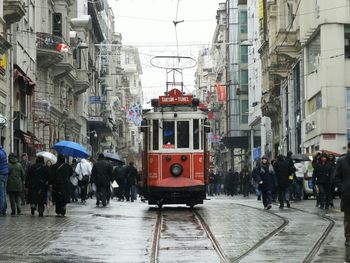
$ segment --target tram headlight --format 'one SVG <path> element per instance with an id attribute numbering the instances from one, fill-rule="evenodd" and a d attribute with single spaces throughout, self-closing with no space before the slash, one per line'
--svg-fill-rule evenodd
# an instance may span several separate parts
<path id="1" fill-rule="evenodd" d="M 182 174 L 183 170 L 183 168 L 181 164 L 176 163 L 172 165 L 171 164 L 170 170 L 171 174 L 175 177 L 180 176 Z"/>

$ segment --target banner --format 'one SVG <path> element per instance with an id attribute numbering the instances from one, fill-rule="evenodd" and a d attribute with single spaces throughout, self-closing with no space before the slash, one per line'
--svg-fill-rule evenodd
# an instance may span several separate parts
<path id="1" fill-rule="evenodd" d="M 136 126 L 140 126 L 141 125 L 142 117 L 142 110 L 140 102 L 136 103 L 128 109 L 126 113 L 128 115 L 126 116 L 128 121 L 133 121 Z"/>
<path id="2" fill-rule="evenodd" d="M 222 103 L 226 102 L 226 87 L 220 84 L 222 83 L 218 82 L 215 85 L 216 93 L 217 97 L 217 101 L 220 103 Z"/>

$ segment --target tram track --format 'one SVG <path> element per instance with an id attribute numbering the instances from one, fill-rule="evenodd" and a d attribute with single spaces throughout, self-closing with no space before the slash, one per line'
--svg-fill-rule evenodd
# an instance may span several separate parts
<path id="1" fill-rule="evenodd" d="M 304 213 L 315 215 L 327 221 L 328 221 L 328 225 L 322 234 L 317 240 L 312 248 L 303 260 L 302 263 L 307 263 L 311 262 L 314 258 L 334 226 L 336 222 L 331 218 L 325 215 L 320 214 L 316 212 L 311 212 L 301 209 L 292 207 L 294 208 L 290 208 L 290 209 Z M 238 262 L 253 252 L 265 243 L 265 242 L 284 229 L 289 223 L 288 219 L 285 218 L 277 214 L 270 210 L 265 212 L 272 214 L 282 219 L 283 221 L 282 225 L 281 225 L 268 235 L 266 236 L 258 242 L 251 248 L 244 253 L 234 258 L 232 262 Z M 252 208 L 260 210 L 260 208 L 245 205 L 235 203 L 240 206 Z"/>
<path id="2" fill-rule="evenodd" d="M 322 245 L 325 241 L 327 237 L 333 228 L 335 224 L 335 221 L 331 218 L 325 215 L 322 215 L 318 213 L 314 213 L 297 208 L 291 208 L 294 209 L 294 210 L 302 212 L 316 215 L 322 218 L 327 221 L 328 221 L 328 226 L 327 226 L 325 231 L 323 232 L 321 236 L 316 242 L 309 253 L 307 255 L 303 261 L 305 263 L 307 263 L 312 262 L 312 261 L 317 254 Z"/>
<path id="3" fill-rule="evenodd" d="M 187 251 L 192 249 L 196 251 L 200 250 L 205 251 L 212 251 L 217 254 L 220 262 L 225 263 L 229 263 L 230 261 L 225 254 L 223 250 L 220 245 L 211 231 L 209 227 L 199 213 L 194 209 L 186 208 L 186 218 L 193 218 L 194 226 L 199 234 L 199 236 L 203 236 L 200 232 L 204 232 L 206 237 L 209 241 L 210 246 L 207 245 L 200 248 L 198 247 L 197 243 L 202 244 L 201 237 L 195 238 L 191 237 L 187 237 L 185 243 L 181 240 L 176 240 L 180 237 L 171 237 L 178 242 L 178 246 L 177 244 L 176 247 Z M 166 212 L 162 209 L 157 212 L 157 218 L 154 230 L 152 249 L 150 260 L 151 263 L 157 263 L 161 262 L 160 255 L 160 243 L 162 239 L 162 233 L 164 233 L 170 228 L 169 221 L 164 220 L 164 217 L 171 217 L 172 215 L 167 210 Z M 177 228 L 186 228 L 188 223 L 185 221 L 182 223 L 187 225 L 186 226 L 178 225 Z M 185 210 L 180 208 L 182 212 Z"/>

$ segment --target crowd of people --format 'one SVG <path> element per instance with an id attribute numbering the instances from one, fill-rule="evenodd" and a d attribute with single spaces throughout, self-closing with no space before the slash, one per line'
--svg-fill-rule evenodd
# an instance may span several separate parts
<path id="1" fill-rule="evenodd" d="M 53 164 L 51 160 L 46 160 L 41 156 L 37 156 L 34 165 L 29 161 L 26 153 L 22 154 L 20 161 L 14 153 L 10 153 L 7 158 L 6 152 L 0 146 L 0 216 L 6 215 L 7 209 L 7 195 L 8 195 L 12 216 L 21 214 L 22 206 L 29 205 L 32 216 L 37 212 L 39 217 L 43 217 L 45 208 L 55 205 L 55 211 L 58 216 L 65 216 L 66 212 L 66 204 L 73 202 L 78 202 L 78 198 L 82 204 L 85 204 L 88 197 L 96 196 L 96 205 L 106 206 L 114 196 L 120 201 L 124 200 L 133 202 L 137 198 L 138 188 L 138 184 L 141 179 L 132 161 L 126 167 L 121 161 L 115 166 L 113 162 L 105 159 L 103 154 L 99 154 L 97 161 L 93 163 L 83 158 L 78 161 L 74 159 L 69 164 L 67 157 L 59 153 L 57 157 L 57 162 Z"/>

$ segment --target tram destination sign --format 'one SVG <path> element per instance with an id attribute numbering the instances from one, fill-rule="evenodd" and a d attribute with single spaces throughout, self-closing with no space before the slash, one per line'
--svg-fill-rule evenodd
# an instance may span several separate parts
<path id="1" fill-rule="evenodd" d="M 180 90 L 176 89 L 173 89 L 169 91 L 168 96 L 159 96 L 159 104 L 162 105 L 188 105 L 192 103 L 192 95 L 182 95 L 182 93 Z"/>

